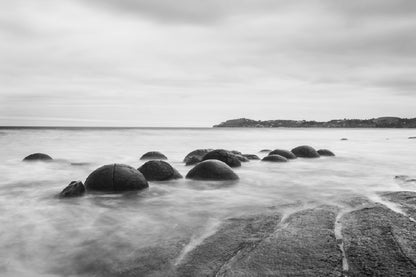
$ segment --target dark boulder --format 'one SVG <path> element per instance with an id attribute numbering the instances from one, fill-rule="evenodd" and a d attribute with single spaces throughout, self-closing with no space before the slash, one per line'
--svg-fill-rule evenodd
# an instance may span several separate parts
<path id="1" fill-rule="evenodd" d="M 197 149 L 187 154 L 183 161 L 184 163 L 185 161 L 186 165 L 190 165 L 195 164 L 201 161 L 204 156 L 205 155 L 211 151 L 213 150 L 211 149 Z"/>
<path id="2" fill-rule="evenodd" d="M 23 161 L 49 161 L 54 160 L 49 155 L 41 153 L 34 153 L 24 158 Z"/>
<path id="3" fill-rule="evenodd" d="M 61 198 L 65 198 L 78 197 L 84 195 L 85 191 L 85 187 L 83 183 L 80 181 L 72 181 L 69 185 L 60 192 L 59 197 Z"/>
<path id="4" fill-rule="evenodd" d="M 317 151 L 320 156 L 335 156 L 335 154 L 331 151 L 327 149 L 320 149 Z"/>
<path id="5" fill-rule="evenodd" d="M 232 169 L 225 163 L 221 161 L 217 160 L 207 160 L 198 164 L 187 173 L 186 178 L 190 179 L 203 180 L 236 180 L 240 178 L 236 175 Z"/>
<path id="6" fill-rule="evenodd" d="M 341 141 L 347 141 L 349 139 L 347 138 L 341 138 Z"/>
<path id="7" fill-rule="evenodd" d="M 244 155 L 236 154 L 235 155 L 240 162 L 249 162 L 250 160 L 246 157 Z"/>
<path id="8" fill-rule="evenodd" d="M 416 139 L 416 136 L 410 136 L 412 137 L 408 137 L 408 139 Z"/>
<path id="9" fill-rule="evenodd" d="M 291 150 L 293 154 L 294 154 L 298 157 L 307 158 L 316 158 L 320 157 L 320 156 L 316 150 L 312 147 L 311 146 L 303 145 L 304 146 L 299 146 Z"/>
<path id="10" fill-rule="evenodd" d="M 272 151 L 268 154 L 271 155 L 279 155 L 285 157 L 287 159 L 295 159 L 297 158 L 295 154 L 294 155 L 291 151 L 280 149 L 276 149 Z"/>
<path id="11" fill-rule="evenodd" d="M 168 163 L 164 161 L 158 160 L 151 160 L 142 165 L 138 170 L 141 172 L 148 181 L 163 181 L 182 178 L 182 175 Z"/>
<path id="12" fill-rule="evenodd" d="M 251 154 L 243 154 L 243 156 L 250 160 L 260 160 L 260 159 L 257 155 Z"/>
<path id="13" fill-rule="evenodd" d="M 242 155 L 242 153 L 240 151 L 232 150 L 233 151 L 229 151 L 232 153 L 238 155 Z"/>
<path id="14" fill-rule="evenodd" d="M 211 159 L 219 160 L 227 164 L 228 166 L 233 167 L 237 167 L 241 166 L 241 162 L 240 161 L 236 156 L 236 155 L 226 150 L 221 149 L 217 149 L 212 151 L 208 153 L 203 157 L 203 161 Z"/>
<path id="15" fill-rule="evenodd" d="M 168 159 L 165 155 L 160 152 L 156 151 L 150 151 L 141 156 L 140 160 L 164 160 Z"/>
<path id="16" fill-rule="evenodd" d="M 272 162 L 285 162 L 289 161 L 284 157 L 279 155 L 269 155 L 265 157 L 261 160 L 263 161 Z"/>
<path id="17" fill-rule="evenodd" d="M 193 165 L 198 163 L 202 161 L 202 158 L 197 156 L 192 156 L 188 158 L 186 162 L 186 166 Z"/>
<path id="18" fill-rule="evenodd" d="M 87 178 L 85 182 L 85 186 L 87 190 L 105 191 L 112 192 L 116 192 L 134 190 L 139 190 L 144 189 L 148 187 L 148 183 L 143 174 L 134 168 L 130 166 L 122 164 L 109 164 L 101 167 L 92 172 Z"/>
<path id="19" fill-rule="evenodd" d="M 263 149 L 258 152 L 260 153 L 268 153 L 272 151 L 273 150 L 267 149 Z"/>

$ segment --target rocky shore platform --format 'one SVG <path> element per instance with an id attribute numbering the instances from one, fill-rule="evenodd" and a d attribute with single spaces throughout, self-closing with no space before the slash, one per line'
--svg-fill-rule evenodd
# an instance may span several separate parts
<path id="1" fill-rule="evenodd" d="M 207 220 L 207 228 L 195 235 L 179 237 L 175 240 L 162 241 L 157 246 L 138 249 L 129 259 L 121 264 L 106 264 L 98 266 L 94 259 L 84 260 L 77 274 L 104 276 L 264 276 L 416 276 L 416 192 L 398 191 L 396 192 L 380 192 L 371 197 L 356 195 L 349 195 L 333 203 L 312 203 L 275 206 L 240 217 L 225 218 L 213 224 Z"/>

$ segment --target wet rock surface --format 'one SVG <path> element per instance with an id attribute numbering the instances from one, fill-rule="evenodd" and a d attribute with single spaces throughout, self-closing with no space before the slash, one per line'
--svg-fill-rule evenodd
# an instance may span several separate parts
<path id="1" fill-rule="evenodd" d="M 257 155 L 253 154 L 243 154 L 243 156 L 250 160 L 260 160 L 260 159 Z"/>
<path id="2" fill-rule="evenodd" d="M 53 159 L 49 155 L 42 153 L 36 153 L 29 155 L 22 160 L 24 161 L 52 161 Z"/>
<path id="3" fill-rule="evenodd" d="M 305 158 L 319 158 L 320 156 L 316 150 L 312 147 L 307 145 L 302 145 L 304 146 L 298 146 L 290 151 L 298 157 Z"/>
<path id="4" fill-rule="evenodd" d="M 204 160 L 203 161 L 212 159 L 221 161 L 227 164 L 228 166 L 233 167 L 237 167 L 241 166 L 241 163 L 237 156 L 229 151 L 222 149 L 217 149 L 212 151 L 211 151 L 205 155 L 204 156 L 202 160 Z"/>
<path id="5" fill-rule="evenodd" d="M 395 212 L 383 205 L 372 206 L 354 211 L 343 216 L 341 221 L 343 226 L 342 232 L 345 252 L 348 262 L 348 272 L 349 276 L 416 276 L 416 266 L 415 262 L 416 254 L 416 223 L 412 221 L 406 216 Z"/>
<path id="6" fill-rule="evenodd" d="M 201 180 L 235 180 L 239 179 L 238 175 L 234 173 L 234 171 L 225 163 L 221 161 L 217 160 L 207 160 L 198 164 L 187 173 L 186 178 L 190 179 Z"/>
<path id="7" fill-rule="evenodd" d="M 273 154 L 275 155 L 269 155 L 263 158 L 262 161 L 271 162 L 285 162 L 289 161 L 284 157 L 279 155 Z"/>
<path id="8" fill-rule="evenodd" d="M 183 161 L 186 165 L 190 165 L 195 164 L 203 160 L 201 159 L 208 153 L 214 149 L 195 149 L 197 150 L 192 151 L 186 155 Z"/>
<path id="9" fill-rule="evenodd" d="M 78 197 L 84 195 L 85 191 L 85 187 L 83 183 L 80 181 L 72 181 L 66 188 L 65 187 L 61 193 L 60 191 L 59 197 L 61 198 L 65 198 Z"/>
<path id="10" fill-rule="evenodd" d="M 148 187 L 148 183 L 143 174 L 134 168 L 130 166 L 122 164 L 110 164 L 101 167 L 92 172 L 87 178 L 85 182 L 85 186 L 87 190 L 96 191 L 118 192 L 125 191 L 136 190 L 140 190 Z"/>
<path id="11" fill-rule="evenodd" d="M 317 151 L 320 156 L 335 156 L 335 154 L 331 151 L 327 149 L 320 149 Z"/>
<path id="12" fill-rule="evenodd" d="M 153 159 L 160 160 L 165 160 L 169 159 L 162 153 L 157 151 L 151 151 L 146 153 L 141 156 L 140 160 L 155 160 Z"/>
<path id="13" fill-rule="evenodd" d="M 182 175 L 174 168 L 168 163 L 164 161 L 160 160 L 151 160 L 142 165 L 138 170 L 141 172 L 148 181 L 163 181 L 182 178 Z"/>
<path id="14" fill-rule="evenodd" d="M 272 151 L 268 154 L 271 155 L 279 155 L 285 157 L 287 159 L 295 159 L 297 158 L 295 154 L 294 155 L 291 151 L 280 149 L 276 149 Z"/>
<path id="15" fill-rule="evenodd" d="M 336 241 L 333 230 L 336 215 L 336 211 L 330 208 L 315 208 L 294 213 L 282 221 L 281 214 L 264 215 L 245 218 L 230 219 L 212 236 L 203 241 L 203 243 L 190 252 L 188 254 L 178 267 L 178 276 L 341 276 L 341 254 Z"/>

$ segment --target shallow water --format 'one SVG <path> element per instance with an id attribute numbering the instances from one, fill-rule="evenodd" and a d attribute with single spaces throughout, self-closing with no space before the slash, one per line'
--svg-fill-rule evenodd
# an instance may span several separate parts
<path id="1" fill-rule="evenodd" d="M 377 191 L 416 190 L 416 184 L 412 182 L 405 183 L 394 179 L 394 175 L 408 175 L 416 178 L 416 141 L 407 138 L 416 135 L 416 130 L 406 129 L 119 129 L 93 130 L 22 129 L 22 130 L 1 130 L 0 200 L 0 275 L 19 276 L 43 276 L 78 275 L 84 272 L 94 272 L 95 267 L 121 268 L 126 264 L 134 261 L 143 249 L 152 249 L 176 243 L 180 251 L 176 256 L 177 262 L 193 247 L 214 232 L 224 218 L 256 213 L 273 207 L 286 214 L 303 207 L 325 204 L 345 205 L 343 200 L 350 195 L 361 194 L 374 199 Z M 285 163 L 272 163 L 252 161 L 235 170 L 240 177 L 239 182 L 214 182 L 192 181 L 184 179 L 166 182 L 150 182 L 150 188 L 142 192 L 117 195 L 99 194 L 90 194 L 80 198 L 62 200 L 55 197 L 71 180 L 84 180 L 92 170 L 106 163 L 124 163 L 138 168 L 142 163 L 138 158 L 147 151 L 158 150 L 168 156 L 170 162 L 184 177 L 190 169 L 181 162 L 187 153 L 198 148 L 221 148 L 256 154 L 262 149 L 289 149 L 302 144 L 308 144 L 317 148 L 327 148 L 336 153 L 337 157 L 324 157 L 317 159 L 299 159 Z M 45 152 L 60 161 L 51 163 L 21 163 L 24 157 L 35 152 Z M 347 137 L 348 141 L 340 141 L 341 137 Z"/>

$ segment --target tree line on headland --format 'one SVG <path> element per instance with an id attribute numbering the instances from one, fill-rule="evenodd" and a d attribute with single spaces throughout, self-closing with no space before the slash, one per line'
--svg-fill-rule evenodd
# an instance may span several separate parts
<path id="1" fill-rule="evenodd" d="M 296 120 L 267 120 L 265 121 L 248 119 L 244 118 L 228 120 L 217 125 L 212 126 L 215 127 L 238 127 L 261 128 L 274 128 L 278 127 L 295 128 L 416 128 L 416 118 L 383 117 L 368 119 L 339 119 L 322 122 L 318 121 Z"/>

